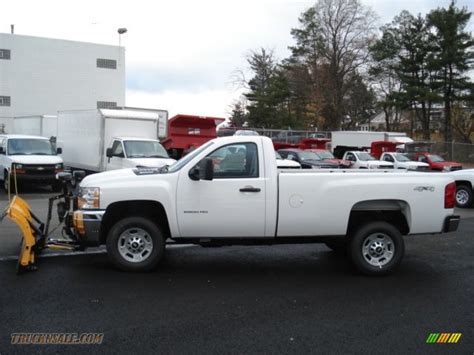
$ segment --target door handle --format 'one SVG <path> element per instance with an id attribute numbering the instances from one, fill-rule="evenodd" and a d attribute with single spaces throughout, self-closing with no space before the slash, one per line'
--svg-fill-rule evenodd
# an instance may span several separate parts
<path id="1" fill-rule="evenodd" d="M 250 186 L 246 186 L 248 187 L 240 188 L 240 192 L 259 192 L 262 190 L 259 188 L 252 187 Z"/>

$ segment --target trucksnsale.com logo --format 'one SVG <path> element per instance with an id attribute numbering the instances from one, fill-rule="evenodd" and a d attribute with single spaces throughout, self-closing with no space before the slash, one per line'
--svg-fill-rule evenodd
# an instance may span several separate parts
<path id="1" fill-rule="evenodd" d="M 427 338 L 426 341 L 427 344 L 440 343 L 458 343 L 462 335 L 462 333 L 430 333 Z"/>

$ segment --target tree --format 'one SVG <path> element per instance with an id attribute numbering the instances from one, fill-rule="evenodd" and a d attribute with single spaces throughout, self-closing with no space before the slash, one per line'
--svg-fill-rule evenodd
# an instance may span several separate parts
<path id="1" fill-rule="evenodd" d="M 474 56 L 472 49 L 474 42 L 471 34 L 465 31 L 465 29 L 471 17 L 471 13 L 465 8 L 460 9 L 456 7 L 455 2 L 451 1 L 450 5 L 447 9 L 443 8 L 439 8 L 430 12 L 427 17 L 428 23 L 434 29 L 431 39 L 435 46 L 435 62 L 437 71 L 437 75 L 435 83 L 441 92 L 444 103 L 444 137 L 446 142 L 451 142 L 453 137 L 452 132 L 452 110 L 453 102 L 465 91 L 471 86 L 469 79 L 466 74 L 472 67 Z"/>
<path id="2" fill-rule="evenodd" d="M 288 102 L 289 94 L 288 83 L 283 72 L 276 62 L 272 52 L 261 48 L 258 52 L 253 51 L 248 58 L 248 63 L 254 76 L 248 83 L 249 91 L 244 94 L 249 102 L 247 107 L 248 113 L 248 121 L 254 127 L 263 127 L 270 128 L 279 127 L 288 121 Z"/>
<path id="3" fill-rule="evenodd" d="M 248 114 L 246 110 L 247 103 L 245 99 L 245 97 L 243 97 L 238 100 L 236 100 L 230 107 L 230 111 L 231 109 L 229 120 L 232 125 L 236 127 L 242 127 L 247 120 L 247 116 Z"/>
<path id="4" fill-rule="evenodd" d="M 374 22 L 377 16 L 368 8 L 363 6 L 359 0 L 318 0 L 316 4 L 303 13 L 299 19 L 300 27 L 290 32 L 296 41 L 296 45 L 292 48 L 292 62 L 305 65 L 313 88 L 313 97 L 320 101 L 316 105 L 322 106 L 321 113 L 324 117 L 329 129 L 340 129 L 347 110 L 344 106 L 344 99 L 347 89 L 346 80 L 364 66 L 368 58 L 368 46 L 375 37 L 375 31 Z"/>

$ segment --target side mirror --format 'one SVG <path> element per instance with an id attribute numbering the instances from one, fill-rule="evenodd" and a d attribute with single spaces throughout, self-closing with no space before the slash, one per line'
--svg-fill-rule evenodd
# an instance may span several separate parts
<path id="1" fill-rule="evenodd" d="M 5 154 L 4 148 L 2 147 L 0 147 L 0 154 L 3 154 L 1 155 Z"/>
<path id="2" fill-rule="evenodd" d="M 106 155 L 109 159 L 110 158 L 114 155 L 113 154 L 112 148 L 107 148 L 106 151 Z"/>
<path id="3" fill-rule="evenodd" d="M 57 148 L 56 151 L 57 154 L 62 154 L 62 148 Z"/>
<path id="4" fill-rule="evenodd" d="M 202 160 L 194 167 L 189 171 L 189 176 L 192 180 L 196 181 L 203 180 L 207 180 L 209 181 L 213 180 L 214 171 L 214 167 L 213 162 L 211 158 L 205 158 Z"/>

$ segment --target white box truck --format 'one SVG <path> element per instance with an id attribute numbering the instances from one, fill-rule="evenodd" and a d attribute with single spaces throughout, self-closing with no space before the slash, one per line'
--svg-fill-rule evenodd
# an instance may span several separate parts
<path id="1" fill-rule="evenodd" d="M 63 148 L 63 157 L 65 166 L 74 169 L 81 169 L 91 172 L 97 172 L 125 168 L 134 168 L 138 166 L 153 167 L 159 167 L 172 164 L 174 160 L 170 159 L 166 151 L 161 145 L 158 139 L 160 137 L 159 126 L 160 119 L 168 115 L 166 111 L 130 109 L 95 109 L 91 110 L 84 110 L 62 111 L 58 112 L 58 127 L 57 144 Z"/>
<path id="2" fill-rule="evenodd" d="M 57 136 L 57 115 L 34 115 L 32 116 L 24 116 L 14 117 L 13 122 L 13 133 L 16 134 L 31 135 L 40 136 L 48 138 L 55 137 Z"/>
<path id="3" fill-rule="evenodd" d="M 366 131 L 336 131 L 331 133 L 331 149 L 336 157 L 341 158 L 346 151 L 366 148 L 370 149 L 372 142 L 377 141 L 387 141 L 399 143 L 401 144 L 397 148 L 403 149 L 405 143 L 412 142 L 414 141 L 403 132 L 388 132 Z"/>

